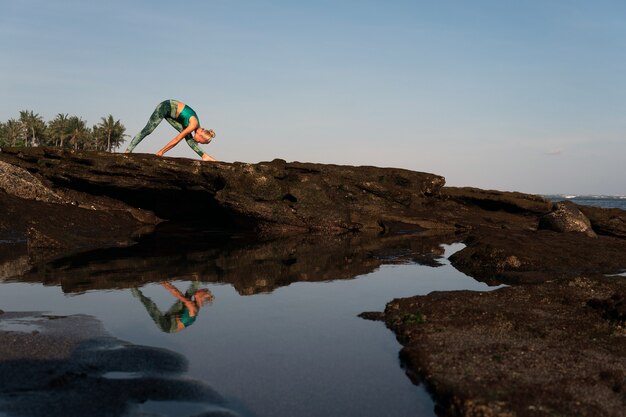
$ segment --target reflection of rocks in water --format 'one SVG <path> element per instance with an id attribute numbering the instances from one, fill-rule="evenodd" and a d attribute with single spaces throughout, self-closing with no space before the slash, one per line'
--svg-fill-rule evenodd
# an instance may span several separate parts
<path id="1" fill-rule="evenodd" d="M 611 297 L 604 299 L 598 299 L 596 298 L 589 300 L 587 304 L 601 313 L 602 317 L 619 325 L 623 328 L 625 335 L 626 333 L 626 291 L 622 292 L 623 293 L 615 292 Z"/>
<path id="2" fill-rule="evenodd" d="M 17 256 L 6 260 L 0 259 L 0 282 L 6 277 L 18 276 L 25 273 L 29 271 L 31 267 L 28 256 Z"/>
<path id="3" fill-rule="evenodd" d="M 169 232 L 147 237 L 137 245 L 126 248 L 111 248 L 92 252 L 39 265 L 26 274 L 13 279 L 26 282 L 42 282 L 47 285 L 61 285 L 64 292 L 80 292 L 85 290 L 135 287 L 152 282 L 180 279 L 232 284 L 239 293 L 246 295 L 272 291 L 276 288 L 296 282 L 307 281 L 317 282 L 322 281 L 348 279 L 374 271 L 383 264 L 416 263 L 432 266 L 439 266 L 437 259 L 443 255 L 442 243 L 454 242 L 454 236 L 449 238 L 408 235 L 372 236 L 361 234 L 349 234 L 338 236 L 321 236 L 303 235 L 266 242 L 241 242 L 234 238 L 207 236 L 202 239 L 191 239 L 184 233 L 177 234 Z"/>
<path id="4" fill-rule="evenodd" d="M 93 416 L 148 416 L 178 415 L 211 416 L 233 416 L 238 415 L 227 409 L 225 400 L 205 383 L 181 377 L 187 366 L 186 359 L 174 352 L 163 349 L 129 344 L 106 334 L 98 320 L 88 316 L 76 315 L 63 317 L 43 315 L 39 313 L 3 313 L 0 317 L 0 414 L 12 416 Z M 162 413 L 169 408 L 173 413 Z"/>

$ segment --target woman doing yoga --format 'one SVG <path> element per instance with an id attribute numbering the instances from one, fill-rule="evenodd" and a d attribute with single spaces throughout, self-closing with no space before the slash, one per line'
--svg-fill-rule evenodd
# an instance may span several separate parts
<path id="1" fill-rule="evenodd" d="M 216 161 L 213 157 L 204 152 L 198 147 L 197 143 L 206 144 L 210 143 L 215 136 L 215 131 L 208 129 L 201 128 L 196 112 L 187 105 L 177 100 L 166 100 L 159 104 L 152 114 L 146 125 L 132 140 L 125 152 L 130 153 L 147 136 L 152 133 L 162 120 L 164 119 L 180 133 L 156 153 L 161 156 L 178 144 L 184 138 L 188 145 L 205 161 Z"/>

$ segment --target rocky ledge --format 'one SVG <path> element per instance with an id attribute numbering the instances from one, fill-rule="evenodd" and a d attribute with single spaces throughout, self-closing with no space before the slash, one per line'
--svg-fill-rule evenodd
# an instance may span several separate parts
<path id="1" fill-rule="evenodd" d="M 28 271 L 44 271 L 49 259 L 61 259 L 73 251 L 130 245 L 161 222 L 193 232 L 237 233 L 267 240 L 305 234 L 323 236 L 358 235 L 384 235 L 387 243 L 367 240 L 367 251 L 396 246 L 402 241 L 388 240 L 389 236 L 404 236 L 412 240 L 429 239 L 428 247 L 437 247 L 432 241 L 463 242 L 466 246 L 450 258 L 453 265 L 466 274 L 488 283 L 512 285 L 492 292 L 445 292 L 390 302 L 385 311 L 366 316 L 384 319 L 405 347 L 402 352 L 410 375 L 431 389 L 444 416 L 471 416 L 626 415 L 626 370 L 624 316 L 626 253 L 626 215 L 625 211 L 554 203 L 537 196 L 518 193 L 447 187 L 442 176 L 391 168 L 341 166 L 279 161 L 251 164 L 209 163 L 148 155 L 125 155 L 40 148 L 4 149 L 0 152 L 0 206 L 6 215 L 0 217 L 0 271 L 19 271 L 25 277 L 42 276 Z M 379 264 L 346 248 L 348 256 L 334 257 L 331 253 L 323 259 L 363 259 L 344 272 L 346 277 Z M 290 237 L 288 242 L 268 252 L 263 245 L 251 249 L 282 258 L 295 251 L 289 242 L 300 242 Z M 50 280 L 61 283 L 70 291 L 80 291 L 67 275 L 47 274 Z M 242 291 L 253 293 L 267 289 L 254 283 L 241 282 Z M 309 275 L 306 268 L 299 273 L 285 273 L 283 282 Z M 99 288 L 126 284 L 101 280 L 92 284 Z M 201 255 L 216 260 L 211 249 Z M 343 237 L 338 242 L 361 242 Z M 108 264 L 91 265 L 95 268 L 110 268 Z M 287 256 L 285 265 L 292 265 L 292 258 Z M 316 242 L 308 246 L 315 253 Z"/>
<path id="2" fill-rule="evenodd" d="M 73 202 L 80 207 L 111 209 L 111 200 L 116 202 L 115 208 L 130 207 L 154 213 L 157 217 L 171 221 L 193 223 L 200 228 L 215 228 L 275 234 L 310 232 L 339 233 L 351 230 L 379 229 L 395 222 L 407 223 L 419 228 L 425 220 L 420 215 L 428 197 L 436 194 L 445 182 L 442 176 L 391 168 L 357 167 L 286 162 L 282 160 L 255 164 L 233 163 L 206 163 L 180 158 L 161 158 L 154 155 L 136 154 L 126 155 L 39 148 L 25 149 L 3 149 L 0 160 L 36 176 L 41 183 L 35 188 L 48 190 L 35 193 L 26 180 L 21 187 L 3 187 L 8 193 L 22 197 L 43 199 L 48 202 Z"/>
<path id="3" fill-rule="evenodd" d="M 523 231 L 536 232 L 541 227 L 554 243 L 566 235 L 563 231 L 577 230 L 586 244 L 598 233 L 600 247 L 620 241 L 601 238 L 626 238 L 626 219 L 623 211 L 581 207 L 589 222 L 559 217 L 559 222 L 539 221 L 543 217 L 554 217 L 560 210 L 541 197 L 519 193 L 445 187 L 445 179 L 437 175 L 392 168 L 342 166 L 292 162 L 277 160 L 255 164 L 235 163 L 206 163 L 180 158 L 164 158 L 153 155 L 74 151 L 51 148 L 3 148 L 0 152 L 0 203 L 11 211 L 10 223 L 5 217 L 0 222 L 0 240 L 7 242 L 28 241 L 37 247 L 55 245 L 69 247 L 89 246 L 89 240 L 107 239 L 113 243 L 131 239 L 133 235 L 164 220 L 202 230 L 221 230 L 229 232 L 248 232 L 258 236 L 272 236 L 303 233 L 340 234 L 347 232 L 410 233 L 437 235 L 454 233 L 465 236 L 482 237 L 499 230 L 506 234 Z M 579 224 L 587 225 L 589 230 L 567 228 Z M 572 211 L 584 216 L 575 206 Z"/>
<path id="4" fill-rule="evenodd" d="M 450 416 L 622 416 L 626 415 L 626 277 L 581 277 L 535 285 L 503 288 L 492 292 L 437 292 L 427 295 L 392 301 L 385 309 L 384 318 L 387 324 L 397 335 L 403 346 L 401 357 L 414 380 L 425 384 L 434 394 L 440 408 L 440 414 Z"/>

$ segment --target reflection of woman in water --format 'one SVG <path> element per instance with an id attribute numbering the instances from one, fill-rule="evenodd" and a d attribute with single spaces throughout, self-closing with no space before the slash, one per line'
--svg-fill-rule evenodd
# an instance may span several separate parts
<path id="1" fill-rule="evenodd" d="M 154 302 L 143 294 L 138 288 L 131 289 L 132 294 L 142 302 L 151 317 L 155 323 L 163 332 L 174 333 L 182 330 L 194 323 L 197 317 L 198 311 L 203 305 L 212 301 L 214 297 L 208 289 L 198 289 L 199 283 L 194 281 L 189 288 L 184 294 L 169 282 L 164 282 L 160 284 L 174 297 L 178 300 L 172 306 L 166 313 L 162 313 Z"/>

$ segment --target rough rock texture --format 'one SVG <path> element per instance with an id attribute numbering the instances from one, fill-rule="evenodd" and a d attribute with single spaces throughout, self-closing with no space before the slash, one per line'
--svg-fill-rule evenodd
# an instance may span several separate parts
<path id="1" fill-rule="evenodd" d="M 106 246 L 127 245 L 134 234 L 139 232 L 146 225 L 139 222 L 127 211 L 107 210 L 98 210 L 83 208 L 70 204 L 60 204 L 24 199 L 0 192 L 0 205 L 2 212 L 0 219 L 0 245 L 21 246 L 25 243 L 34 257 L 44 256 L 44 251 L 51 252 L 60 252 L 80 248 L 86 249 Z"/>
<path id="2" fill-rule="evenodd" d="M 388 326 L 394 330 L 403 345 L 401 356 L 415 380 L 424 382 L 434 395 L 440 406 L 440 414 L 450 416 L 571 416 L 616 417 L 626 415 L 626 331 L 622 315 L 615 319 L 614 312 L 616 301 L 622 300 L 626 289 L 626 281 L 622 278 L 580 278 L 558 283 L 554 282 L 533 286 L 517 286 L 490 292 L 437 292 L 427 295 L 392 301 L 386 307 L 384 316 Z"/>
<path id="3" fill-rule="evenodd" d="M 516 192 L 506 192 L 491 190 L 484 190 L 468 187 L 463 188 L 453 187 L 446 187 L 443 193 L 448 198 L 463 203 L 467 206 L 475 206 L 487 211 L 495 212 L 500 211 L 522 214 L 524 213 L 543 214 L 549 212 L 553 205 L 543 197 Z"/>
<path id="4" fill-rule="evenodd" d="M 4 162 L 0 161 L 0 189 L 8 194 L 20 197 L 26 199 L 32 199 L 45 202 L 60 203 L 68 203 L 47 187 L 37 178 L 24 169 Z"/>
<path id="5" fill-rule="evenodd" d="M 0 152 L 0 159 L 31 179 L 31 183 L 79 207 L 99 211 L 127 211 L 141 224 L 153 224 L 162 219 L 181 224 L 186 223 L 198 229 L 249 231 L 274 234 L 311 232 L 333 234 L 349 231 L 399 232 L 458 233 L 480 234 L 497 229 L 536 231 L 540 217 L 550 212 L 553 205 L 541 197 L 512 192 L 487 191 L 470 188 L 443 187 L 445 178 L 436 175 L 391 168 L 359 167 L 286 162 L 281 160 L 251 164 L 206 163 L 179 158 L 167 158 L 138 154 L 126 155 L 41 148 L 5 149 Z M 601 235 L 621 237 L 626 219 L 623 211 L 614 212 L 595 209 L 590 217 Z M 25 197 L 19 188 L 11 194 Z"/>
<path id="6" fill-rule="evenodd" d="M 626 238 L 626 216 L 623 210 L 615 208 L 610 209 L 588 206 L 578 206 L 582 213 L 589 219 L 594 230 L 599 234 L 612 236 Z"/>
<path id="7" fill-rule="evenodd" d="M 187 219 L 202 227 L 218 227 L 226 229 L 266 231 L 271 233 L 316 231 L 330 233 L 370 229 L 380 230 L 386 224 L 407 224 L 414 228 L 454 228 L 447 225 L 433 224 L 420 215 L 427 197 L 436 194 L 444 184 L 444 178 L 436 175 L 391 168 L 357 167 L 296 163 L 287 163 L 281 160 L 256 164 L 205 163 L 178 158 L 161 158 L 154 155 L 121 155 L 40 148 L 25 149 L 3 149 L 0 159 L 25 169 L 42 178 L 54 189 L 60 188 L 113 198 L 133 207 L 151 211 L 161 218 L 179 222 Z"/>
<path id="8" fill-rule="evenodd" d="M 590 237 L 597 237 L 596 233 L 592 229 L 591 223 L 587 217 L 581 212 L 573 202 L 569 201 L 563 201 L 555 204 L 552 212 L 541 217 L 539 221 L 539 229 L 551 230 L 559 232 L 578 232 L 583 233 Z"/>
<path id="9" fill-rule="evenodd" d="M 512 192 L 485 191 L 472 188 L 445 188 L 443 177 L 400 169 L 291 163 L 280 160 L 255 164 L 206 163 L 179 158 L 163 158 L 152 155 L 126 155 L 41 148 L 3 149 L 0 155 L 5 171 L 17 172 L 24 180 L 8 194 L 0 192 L 0 204 L 10 215 L 0 217 L 0 242 L 27 242 L 32 254 L 44 255 L 44 247 L 53 251 L 128 244 L 146 227 L 158 223 L 161 219 L 196 230 L 246 231 L 265 236 L 312 232 L 331 235 L 349 232 L 414 233 L 436 235 L 456 233 L 469 247 L 455 257 L 455 266 L 478 279 L 505 282 L 533 282 L 585 272 L 617 272 L 626 264 L 623 234 L 624 212 L 594 210 L 591 217 L 598 226 L 599 240 L 568 233 L 557 234 L 537 229 L 541 217 L 550 212 L 553 205 L 541 197 Z M 68 205 L 16 198 L 33 185 L 41 195 L 57 195 Z"/>
<path id="10" fill-rule="evenodd" d="M 466 247 L 449 258 L 454 267 L 478 280 L 492 284 L 515 284 L 534 283 L 576 276 L 582 274 L 605 273 L 615 273 L 626 269 L 626 240 L 600 236 L 596 240 L 581 233 L 561 233 L 544 230 L 535 231 L 527 230 L 501 230 L 478 233 L 465 239 Z"/>
<path id="11" fill-rule="evenodd" d="M 18 275 L 20 280 L 60 285 L 68 292 L 133 286 L 138 283 L 185 278 L 204 266 L 209 282 L 231 282 L 242 294 L 265 292 L 294 281 L 326 278 L 318 266 L 324 265 L 333 277 L 346 278 L 368 272 L 382 264 L 409 260 L 436 265 L 441 242 L 463 241 L 467 246 L 450 259 L 456 268 L 481 281 L 517 285 L 487 293 L 451 292 L 393 301 L 383 316 L 404 344 L 408 370 L 427 383 L 442 406 L 442 415 L 474 416 L 624 415 L 624 276 L 607 279 L 596 274 L 616 274 L 626 270 L 626 213 L 622 210 L 575 206 L 588 218 L 597 238 L 584 234 L 539 230 L 540 219 L 552 212 L 553 204 L 541 197 L 518 193 L 446 187 L 442 176 L 396 169 L 293 163 L 278 160 L 256 164 L 205 163 L 183 159 L 32 148 L 1 150 L 2 173 L 0 199 L 0 270 L 5 278 Z M 177 239 L 164 235 L 181 249 L 174 252 L 154 234 L 155 243 L 140 238 L 138 246 L 119 248 L 134 242 L 142 227 L 153 226 L 163 219 L 174 229 L 185 230 Z M 283 236 L 279 241 L 236 245 L 217 240 L 217 245 L 202 246 L 199 242 L 217 229 L 223 233 L 246 232 L 265 238 Z M 110 247 L 61 258 L 64 252 L 101 246 Z M 53 195 L 61 199 L 53 203 L 44 199 Z M 372 232 L 382 234 L 376 238 L 364 237 Z"/>

